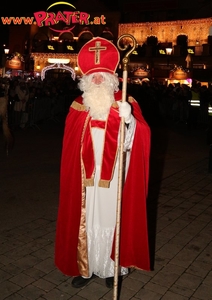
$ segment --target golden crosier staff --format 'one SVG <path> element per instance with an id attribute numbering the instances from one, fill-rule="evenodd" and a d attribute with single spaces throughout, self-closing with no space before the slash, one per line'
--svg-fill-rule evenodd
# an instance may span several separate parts
<path id="1" fill-rule="evenodd" d="M 121 207 L 122 190 L 123 182 L 123 153 L 124 141 L 125 121 L 123 116 L 121 119 L 120 144 L 119 154 L 119 164 L 118 187 L 117 202 L 116 221 L 116 225 L 115 248 L 115 256 L 114 279 L 114 288 L 113 299 L 115 300 L 117 299 L 118 289 L 118 284 L 119 262 L 119 251 L 120 229 Z M 129 57 L 130 55 L 134 50 L 137 46 L 137 42 L 133 36 L 128 34 L 123 34 L 125 35 L 120 36 L 117 42 L 117 45 L 120 51 L 124 51 L 127 49 L 128 45 L 123 46 L 122 44 L 121 46 L 121 40 L 125 38 L 129 38 L 132 40 L 133 44 L 132 48 L 127 52 L 122 60 L 123 73 L 122 94 L 122 102 L 125 102 L 127 93 L 126 94 L 127 87 L 128 69 Z"/>

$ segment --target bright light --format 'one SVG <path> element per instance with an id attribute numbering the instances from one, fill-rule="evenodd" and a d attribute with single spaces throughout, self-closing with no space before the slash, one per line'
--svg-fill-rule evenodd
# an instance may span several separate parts
<path id="1" fill-rule="evenodd" d="M 172 51 L 172 48 L 166 48 L 166 53 L 167 55 L 171 55 Z"/>
<path id="2" fill-rule="evenodd" d="M 48 58 L 48 62 L 52 64 L 68 64 L 70 61 L 70 59 L 58 58 Z"/>
<path id="3" fill-rule="evenodd" d="M 5 48 L 4 51 L 5 54 L 9 54 L 9 49 Z"/>

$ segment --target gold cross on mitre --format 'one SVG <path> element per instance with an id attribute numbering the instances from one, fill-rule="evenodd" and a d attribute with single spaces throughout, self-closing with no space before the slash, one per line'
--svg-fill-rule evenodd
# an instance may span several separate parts
<path id="1" fill-rule="evenodd" d="M 100 51 L 105 50 L 108 48 L 104 46 L 101 46 L 101 42 L 100 41 L 96 41 L 95 46 L 96 47 L 91 47 L 90 46 L 89 51 L 95 51 L 95 64 L 100 64 Z"/>

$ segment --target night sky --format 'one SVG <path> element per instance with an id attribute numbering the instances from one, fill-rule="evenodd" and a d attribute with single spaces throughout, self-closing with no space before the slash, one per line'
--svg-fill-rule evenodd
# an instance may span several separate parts
<path id="1" fill-rule="evenodd" d="M 57 1 L 49 1 L 43 0 L 42 2 L 38 1 L 30 2 L 25 2 L 23 5 L 23 2 L 19 2 L 17 1 L 12 4 L 10 3 L 12 2 L 8 2 L 8 5 L 4 4 L 3 8 L 1 8 L 1 16 L 6 16 L 5 14 L 7 14 L 7 16 L 21 16 L 23 14 L 30 13 L 30 14 L 34 12 L 35 11 L 46 10 L 47 7 L 52 4 L 56 2 Z M 68 0 L 67 2 L 69 2 Z"/>
<path id="2" fill-rule="evenodd" d="M 42 1 L 33 1 L 27 2 L 23 4 L 23 2 L 17 1 L 12 3 L 10 2 L 5 2 L 0 11 L 1 16 L 21 16 L 22 13 L 24 15 L 28 13 L 31 14 L 35 11 L 40 11 L 44 10 L 44 11 L 51 5 L 59 1 L 51 0 L 44 0 Z M 119 1 L 109 0 L 88 0 L 90 1 L 82 0 L 73 0 L 69 1 L 63 1 L 69 3 L 73 5 L 78 9 L 82 11 L 84 10 L 85 11 L 89 12 L 94 11 L 100 9 L 104 9 L 113 11 L 118 10 L 120 9 Z"/>

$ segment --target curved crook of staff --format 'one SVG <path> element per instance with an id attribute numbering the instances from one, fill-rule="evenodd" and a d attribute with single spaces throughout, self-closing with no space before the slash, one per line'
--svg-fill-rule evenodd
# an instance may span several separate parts
<path id="1" fill-rule="evenodd" d="M 118 285 L 119 263 L 119 251 L 120 229 L 121 207 L 122 190 L 123 184 L 123 161 L 124 143 L 125 121 L 123 117 L 122 116 L 121 120 L 120 143 L 119 160 L 119 164 L 118 187 L 117 200 L 116 221 L 116 225 L 115 248 L 115 255 L 114 278 L 114 287 L 113 300 L 119 299 L 117 298 L 118 292 Z M 128 46 L 122 46 L 121 44 L 121 40 L 125 38 L 129 38 L 132 40 L 133 44 L 132 48 L 127 52 L 122 60 L 123 68 L 123 72 L 122 95 L 122 102 L 126 102 L 126 97 L 128 70 L 129 57 L 131 53 L 132 53 L 137 46 L 137 43 L 135 39 L 132 35 L 126 34 L 122 34 L 124 35 L 120 36 L 117 42 L 117 45 L 120 51 L 126 51 Z"/>

